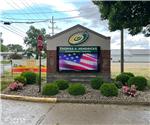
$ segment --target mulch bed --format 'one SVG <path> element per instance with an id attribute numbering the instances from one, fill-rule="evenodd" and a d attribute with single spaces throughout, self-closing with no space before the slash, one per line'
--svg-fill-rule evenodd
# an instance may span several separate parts
<path id="1" fill-rule="evenodd" d="M 34 84 L 36 85 L 27 85 L 23 87 L 23 90 L 13 91 L 11 91 L 7 88 L 1 92 L 4 94 L 15 95 L 27 96 L 38 97 L 54 97 L 59 99 L 72 100 L 84 100 L 82 101 L 89 100 L 95 100 L 100 101 L 98 100 L 107 101 L 111 101 L 109 102 L 117 101 L 121 101 L 125 102 L 123 101 L 132 102 L 150 102 L 150 90 L 148 89 L 143 92 L 141 91 L 137 91 L 137 96 L 135 97 L 131 97 L 126 95 L 121 92 L 121 90 L 119 90 L 119 93 L 117 97 L 106 97 L 102 95 L 101 94 L 99 90 L 95 90 L 91 88 L 89 84 L 84 84 L 84 85 L 86 88 L 86 94 L 82 96 L 73 96 L 68 93 L 67 90 L 60 90 L 60 91 L 57 95 L 53 96 L 45 96 L 38 92 L 38 85 Z"/>

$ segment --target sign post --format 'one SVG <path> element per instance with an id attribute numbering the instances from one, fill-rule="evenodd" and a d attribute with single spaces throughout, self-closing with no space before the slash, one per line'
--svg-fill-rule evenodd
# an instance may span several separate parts
<path id="1" fill-rule="evenodd" d="M 37 44 L 39 56 L 39 77 L 38 81 L 39 87 L 39 92 L 41 92 L 41 52 L 43 48 L 43 39 L 42 35 L 39 35 L 37 39 Z"/>

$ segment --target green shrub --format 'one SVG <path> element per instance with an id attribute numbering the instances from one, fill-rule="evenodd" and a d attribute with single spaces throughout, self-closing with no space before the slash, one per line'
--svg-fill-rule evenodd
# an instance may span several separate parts
<path id="1" fill-rule="evenodd" d="M 103 79 L 99 77 L 95 77 L 97 78 L 93 78 L 91 81 L 91 87 L 94 89 L 99 89 L 100 87 L 103 83 Z"/>
<path id="2" fill-rule="evenodd" d="M 85 89 L 85 88 L 82 84 L 78 83 L 73 83 L 75 84 L 71 84 L 68 89 L 69 94 L 77 96 L 75 95 L 84 95 L 86 90 Z"/>
<path id="3" fill-rule="evenodd" d="M 60 90 L 64 90 L 68 88 L 69 86 L 69 82 L 66 80 L 57 80 L 53 82 L 56 83 L 59 89 Z"/>
<path id="4" fill-rule="evenodd" d="M 130 86 L 134 84 L 137 88 L 137 90 L 144 90 L 147 85 L 147 81 L 145 77 L 139 76 L 135 76 L 137 77 L 131 77 L 128 81 L 128 86 Z"/>
<path id="5" fill-rule="evenodd" d="M 59 90 L 58 86 L 55 84 L 49 83 L 43 86 L 42 94 L 45 95 L 54 95 L 58 94 Z"/>
<path id="6" fill-rule="evenodd" d="M 37 77 L 36 73 L 32 72 L 24 72 L 20 75 L 23 76 L 26 78 L 26 83 L 28 84 L 32 84 L 36 83 L 36 79 Z"/>
<path id="7" fill-rule="evenodd" d="M 150 79 L 149 81 L 148 79 L 147 84 L 148 89 L 150 89 Z"/>
<path id="8" fill-rule="evenodd" d="M 116 76 L 116 81 L 119 82 L 121 82 L 124 86 L 126 84 L 130 77 L 129 75 L 123 73 L 121 74 L 120 74 Z"/>
<path id="9" fill-rule="evenodd" d="M 103 83 L 101 87 L 100 86 L 100 91 L 102 95 L 107 96 L 117 96 L 118 94 L 118 89 L 114 83 Z"/>
<path id="10" fill-rule="evenodd" d="M 13 79 L 16 81 L 20 82 L 24 84 L 26 84 L 26 78 L 23 76 L 17 76 Z"/>
<path id="11" fill-rule="evenodd" d="M 115 83 L 116 87 L 120 89 L 120 87 L 121 89 L 123 85 L 122 82 L 118 81 L 116 82 Z"/>
<path id="12" fill-rule="evenodd" d="M 134 77 L 134 74 L 130 72 L 125 72 L 121 74 L 125 74 L 129 76 L 130 77 Z"/>

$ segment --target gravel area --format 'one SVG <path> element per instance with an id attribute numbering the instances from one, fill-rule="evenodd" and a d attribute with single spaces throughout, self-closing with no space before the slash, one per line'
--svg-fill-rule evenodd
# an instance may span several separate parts
<path id="1" fill-rule="evenodd" d="M 3 94 L 18 95 L 26 96 L 43 97 L 55 97 L 59 99 L 72 100 L 80 100 L 87 101 L 85 100 L 106 101 L 120 101 L 125 102 L 123 101 L 134 102 L 150 102 L 150 90 L 148 90 L 148 89 L 143 92 L 141 91 L 137 91 L 137 96 L 135 97 L 130 97 L 122 93 L 120 89 L 119 92 L 119 93 L 117 97 L 106 97 L 102 95 L 101 94 L 99 90 L 95 90 L 91 88 L 89 84 L 84 84 L 86 88 L 86 94 L 82 96 L 73 96 L 68 93 L 67 90 L 60 90 L 60 91 L 57 95 L 53 96 L 44 96 L 40 93 L 38 93 L 38 85 L 28 85 L 24 86 L 23 90 L 15 91 L 10 91 L 8 88 L 6 89 L 2 92 Z"/>

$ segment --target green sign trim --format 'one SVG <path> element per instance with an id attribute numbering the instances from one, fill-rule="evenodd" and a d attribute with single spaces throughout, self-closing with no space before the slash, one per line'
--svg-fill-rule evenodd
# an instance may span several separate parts
<path id="1" fill-rule="evenodd" d="M 66 53 L 77 52 L 81 52 L 79 53 L 83 52 L 87 52 L 89 53 L 93 52 L 97 52 L 98 51 L 98 47 L 83 47 L 79 46 L 81 47 L 77 46 L 75 47 L 59 47 L 59 52 L 60 52 L 64 53 L 62 52 Z"/>

